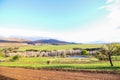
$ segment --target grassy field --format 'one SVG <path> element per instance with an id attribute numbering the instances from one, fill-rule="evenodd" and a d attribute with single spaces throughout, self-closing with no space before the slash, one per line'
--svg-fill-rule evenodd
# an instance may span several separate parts
<path id="1" fill-rule="evenodd" d="M 17 60 L 13 62 L 11 62 L 9 61 L 11 57 L 6 58 L 2 57 L 0 57 L 0 60 L 6 60 L 6 62 L 0 62 L 0 66 L 18 67 L 34 68 L 49 68 L 56 69 L 54 68 L 65 69 L 81 69 L 96 70 L 120 70 L 120 56 L 114 56 L 111 58 L 115 61 L 113 61 L 114 65 L 114 67 L 111 67 L 108 61 L 103 61 L 101 62 L 97 59 L 93 57 L 86 58 L 82 59 L 74 58 L 65 58 L 49 57 L 37 57 L 25 58 L 23 57 L 18 60 Z M 19 48 L 20 51 L 24 51 L 29 49 L 42 50 L 63 50 L 67 49 L 80 48 L 91 48 L 102 47 L 102 45 L 100 44 L 69 44 L 65 45 L 49 45 L 33 46 L 31 45 L 27 46 L 23 46 Z M 50 61 L 51 63 L 52 64 L 47 64 L 47 61 Z"/>
<path id="2" fill-rule="evenodd" d="M 0 43 L 0 51 L 2 48 L 11 47 L 19 47 L 20 52 L 21 51 L 30 50 L 28 49 L 41 50 L 50 50 L 48 51 L 57 50 L 64 50 L 69 49 L 70 50 L 74 48 L 98 48 L 103 47 L 103 44 L 71 44 L 57 45 L 48 45 L 50 44 L 46 45 L 48 44 L 44 45 L 38 45 L 40 46 L 32 45 L 26 45 L 22 46 L 24 45 L 20 46 L 17 46 L 17 44 L 11 45 L 13 44 L 9 45 L 11 44 L 7 44 L 7 45 L 3 43 L 2 45 Z M 3 44 L 5 46 L 2 46 Z"/>
<path id="3" fill-rule="evenodd" d="M 20 48 L 19 50 L 21 51 L 30 50 L 28 49 L 41 50 L 50 50 L 48 51 L 55 50 L 63 50 L 77 48 L 93 48 L 102 47 L 102 45 L 100 44 L 68 44 L 64 45 L 46 45 L 36 46 L 32 46 L 34 45 L 21 47 Z"/>
<path id="4" fill-rule="evenodd" d="M 51 57 L 33 57 L 31 58 L 21 58 L 18 60 L 14 62 L 0 62 L 0 66 L 4 66 L 15 67 L 20 67 L 33 68 L 37 69 L 38 68 L 45 69 L 43 68 L 47 69 L 45 68 L 50 69 L 57 69 L 55 68 L 62 69 L 78 69 L 76 70 L 82 69 L 83 71 L 83 69 L 87 70 L 85 69 L 90 70 L 120 70 L 120 61 L 120 57 L 116 58 L 119 59 L 119 60 L 116 61 L 114 56 L 113 60 L 114 58 L 113 64 L 114 62 L 114 67 L 111 67 L 108 61 L 103 61 L 101 62 L 96 59 L 97 58 L 92 57 L 83 59 L 69 58 L 57 58 L 53 57 L 55 58 Z M 47 61 L 50 61 L 51 63 L 52 64 L 47 64 Z"/>

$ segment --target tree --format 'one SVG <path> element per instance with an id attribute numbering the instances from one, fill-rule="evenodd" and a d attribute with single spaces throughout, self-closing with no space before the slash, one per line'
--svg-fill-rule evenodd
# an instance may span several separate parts
<path id="1" fill-rule="evenodd" d="M 14 56 L 9 60 L 12 61 L 13 61 L 13 62 L 17 60 L 21 57 L 20 55 L 16 55 Z"/>
<path id="2" fill-rule="evenodd" d="M 115 50 L 116 55 L 120 55 L 120 44 L 117 44 L 116 47 L 116 52 Z"/>
<path id="3" fill-rule="evenodd" d="M 86 50 L 82 50 L 81 53 L 81 55 L 89 55 L 89 52 Z"/>
<path id="4" fill-rule="evenodd" d="M 104 50 L 104 54 L 106 54 L 106 56 L 107 56 L 109 61 L 112 67 L 113 66 L 114 66 L 112 61 L 111 56 L 115 54 L 117 50 L 117 45 L 116 47 L 117 43 L 111 43 L 109 44 L 105 44 L 104 48 L 103 52 Z"/>
<path id="5" fill-rule="evenodd" d="M 101 61 L 104 60 L 108 60 L 107 56 L 100 51 L 99 52 L 95 52 L 97 53 L 93 55 Z"/>

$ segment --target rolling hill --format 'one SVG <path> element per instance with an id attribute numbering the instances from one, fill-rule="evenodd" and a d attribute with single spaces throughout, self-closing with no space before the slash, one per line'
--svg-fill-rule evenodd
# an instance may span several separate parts
<path id="1" fill-rule="evenodd" d="M 16 38 L 0 38 L 0 43 L 7 43 L 5 42 L 10 43 L 22 43 L 35 44 L 39 44 L 37 43 L 44 44 L 76 44 L 74 42 L 70 42 L 64 41 L 53 39 L 43 39 L 32 41 L 24 39 Z"/>
<path id="2" fill-rule="evenodd" d="M 32 44 L 39 43 L 46 44 L 76 44 L 74 42 L 70 42 L 64 41 L 53 39 L 40 39 L 42 40 L 31 41 L 27 43 Z"/>

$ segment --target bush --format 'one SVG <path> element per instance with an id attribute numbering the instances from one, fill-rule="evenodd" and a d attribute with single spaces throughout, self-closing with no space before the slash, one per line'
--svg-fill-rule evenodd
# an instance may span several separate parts
<path id="1" fill-rule="evenodd" d="M 82 48 L 73 48 L 73 50 L 82 50 Z"/>
<path id="2" fill-rule="evenodd" d="M 38 50 L 33 49 L 30 49 L 26 50 L 26 52 L 33 51 L 34 52 L 38 52 Z"/>
<path id="3" fill-rule="evenodd" d="M 5 57 L 5 53 L 4 52 L 0 52 L 0 56 L 3 57 Z"/>
<path id="4" fill-rule="evenodd" d="M 81 55 L 89 55 L 89 52 L 86 50 L 82 50 L 81 53 Z"/>
<path id="5" fill-rule="evenodd" d="M 100 60 L 108 60 L 107 56 L 101 52 L 95 52 L 97 53 L 93 55 Z"/>
<path id="6" fill-rule="evenodd" d="M 51 64 L 51 60 L 50 62 L 48 59 L 47 64 Z"/>
<path id="7" fill-rule="evenodd" d="M 9 60 L 11 61 L 13 61 L 20 60 L 18 59 L 22 56 L 16 55 L 14 56 Z"/>

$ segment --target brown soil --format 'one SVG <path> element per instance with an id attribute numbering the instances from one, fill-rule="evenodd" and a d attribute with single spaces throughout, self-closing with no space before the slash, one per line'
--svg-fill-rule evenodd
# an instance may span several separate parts
<path id="1" fill-rule="evenodd" d="M 0 80 L 120 80 L 120 75 L 116 74 L 117 75 L 113 74 L 109 74 L 105 73 L 106 74 L 98 73 L 93 73 L 87 72 L 89 73 L 85 72 L 69 72 L 59 71 L 43 70 L 34 70 L 30 69 L 16 68 L 0 67 Z"/>

